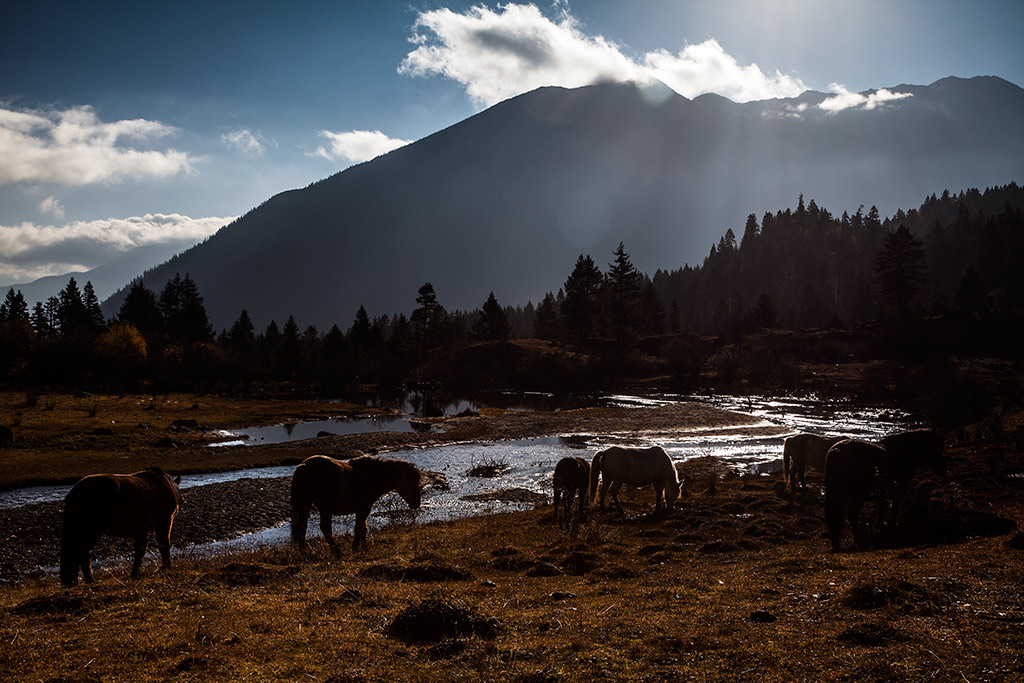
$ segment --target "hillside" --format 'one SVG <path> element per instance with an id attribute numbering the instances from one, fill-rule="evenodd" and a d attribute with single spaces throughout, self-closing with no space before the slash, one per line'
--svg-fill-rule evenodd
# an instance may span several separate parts
<path id="1" fill-rule="evenodd" d="M 307 187 L 277 195 L 199 245 L 146 274 L 146 285 L 157 291 L 174 273 L 190 273 L 202 289 L 215 328 L 226 327 L 245 306 L 258 327 L 293 313 L 301 325 L 349 321 L 361 303 L 373 314 L 411 311 L 418 285 L 431 281 L 446 308 L 476 308 L 491 290 L 503 302 L 537 301 L 547 290 L 557 289 L 579 252 L 603 261 L 624 240 L 640 271 L 697 263 L 728 226 L 740 227 L 747 213 L 789 204 L 800 192 L 838 210 L 874 202 L 885 212 L 912 205 L 941 188 L 995 185 L 1024 176 L 1024 136 L 1014 122 L 1024 117 L 1024 90 L 999 78 L 943 79 L 929 86 L 898 86 L 892 90 L 912 95 L 871 108 L 864 106 L 829 112 L 818 107 L 829 98 L 811 91 L 793 99 L 737 104 L 715 95 L 689 99 L 670 93 L 609 84 L 574 89 L 542 88 L 504 102 L 429 137 Z M 107 314 L 117 310 L 123 290 L 107 301 Z"/>

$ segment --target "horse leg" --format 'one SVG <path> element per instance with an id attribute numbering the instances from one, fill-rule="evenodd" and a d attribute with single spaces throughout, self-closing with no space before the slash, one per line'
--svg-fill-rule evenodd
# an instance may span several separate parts
<path id="1" fill-rule="evenodd" d="M 656 482 L 652 484 L 655 496 L 655 510 L 657 511 L 661 510 L 664 505 L 664 500 L 663 491 L 664 489 L 662 484 Z"/>
<path id="2" fill-rule="evenodd" d="M 605 507 L 605 497 L 611 483 L 610 479 L 606 475 L 602 480 L 600 494 L 600 501 L 599 508 L 603 511 Z"/>
<path id="3" fill-rule="evenodd" d="M 360 511 L 356 513 L 356 517 L 354 530 L 353 551 L 359 550 L 361 545 L 365 550 L 367 544 L 366 536 L 367 536 L 366 520 L 369 514 L 369 510 L 364 512 Z"/>
<path id="4" fill-rule="evenodd" d="M 340 549 L 333 538 L 332 531 L 332 515 L 323 511 L 320 511 L 320 528 L 325 540 L 334 556 L 340 556 Z"/>
<path id="5" fill-rule="evenodd" d="M 170 523 L 164 529 L 162 526 L 157 530 L 156 537 L 161 559 L 161 569 L 164 570 L 169 568 L 171 564 L 170 551 L 170 534 L 171 526 Z"/>
<path id="6" fill-rule="evenodd" d="M 859 525 L 859 517 L 860 509 L 863 503 L 863 498 L 852 498 L 848 505 L 847 512 L 847 516 L 854 539 L 855 547 L 859 550 L 863 550 L 867 548 L 864 542 L 864 535 Z"/>
<path id="7" fill-rule="evenodd" d="M 559 518 L 559 514 L 560 498 L 561 490 L 558 485 L 555 485 L 554 490 L 554 507 L 555 521 L 557 525 Z"/>
<path id="8" fill-rule="evenodd" d="M 94 579 L 91 569 L 91 549 L 85 546 L 81 551 L 79 558 L 80 565 L 84 580 L 87 583 L 92 583 Z"/>
<path id="9" fill-rule="evenodd" d="M 139 578 L 142 563 L 145 552 L 148 532 L 144 531 L 136 535 L 134 547 L 134 557 L 133 564 L 130 576 L 134 579 Z"/>
<path id="10" fill-rule="evenodd" d="M 610 491 L 613 500 L 615 504 L 617 509 L 621 514 L 625 514 L 620 502 L 617 496 L 617 494 L 623 482 L 621 481 L 615 481 L 612 485 Z"/>

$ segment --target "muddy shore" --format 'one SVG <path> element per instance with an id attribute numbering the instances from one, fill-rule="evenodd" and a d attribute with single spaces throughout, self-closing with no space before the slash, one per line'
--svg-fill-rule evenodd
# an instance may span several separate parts
<path id="1" fill-rule="evenodd" d="M 677 436 L 692 429 L 729 431 L 741 426 L 748 435 L 777 433 L 781 428 L 769 425 L 757 426 L 760 419 L 695 403 L 683 403 L 653 408 L 602 408 L 543 413 L 505 412 L 481 415 L 430 419 L 439 431 L 427 433 L 384 432 L 322 437 L 292 443 L 245 447 L 253 460 L 265 464 L 288 464 L 318 453 L 344 458 L 365 453 L 375 454 L 461 442 L 508 440 L 554 435 L 583 434 L 617 435 L 628 440 L 633 435 L 652 438 Z M 285 522 L 290 514 L 289 477 L 274 479 L 245 479 L 190 488 L 184 491 L 185 503 L 175 521 L 172 536 L 172 547 L 185 551 L 200 544 L 229 539 Z M 29 505 L 11 509 L 0 509 L 0 581 L 11 581 L 19 576 L 54 566 L 59 562 L 59 536 L 62 523 L 63 501 Z M 92 553 L 99 560 L 132 555 L 131 540 L 103 537 Z M 156 553 L 152 534 L 148 552 Z"/>

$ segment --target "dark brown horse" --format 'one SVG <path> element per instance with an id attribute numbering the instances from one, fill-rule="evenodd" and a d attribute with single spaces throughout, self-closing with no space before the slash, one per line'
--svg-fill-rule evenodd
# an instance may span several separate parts
<path id="1" fill-rule="evenodd" d="M 808 433 L 803 433 L 785 439 L 783 456 L 784 466 L 784 479 L 789 485 L 792 492 L 797 493 L 797 481 L 802 490 L 806 491 L 805 476 L 807 465 L 824 472 L 826 454 L 831 447 L 848 437 L 824 437 Z"/>
<path id="2" fill-rule="evenodd" d="M 170 533 L 174 517 L 183 501 L 179 488 L 180 476 L 174 479 L 158 468 L 153 467 L 130 475 L 114 474 L 98 474 L 88 476 L 77 482 L 65 498 L 60 568 L 61 581 L 67 587 L 77 583 L 79 569 L 83 574 L 86 582 L 93 582 L 90 551 L 102 534 L 135 539 L 134 556 L 131 577 L 138 578 L 149 531 L 154 529 L 164 569 L 170 566 Z"/>
<path id="3" fill-rule="evenodd" d="M 292 541 L 302 549 L 305 544 L 306 530 L 311 507 L 315 506 L 319 513 L 321 530 L 333 554 L 338 555 L 340 551 L 332 536 L 332 517 L 336 514 L 356 514 L 353 551 L 366 546 L 366 522 L 373 504 L 387 492 L 396 491 L 414 510 L 420 506 L 420 471 L 413 465 L 405 461 L 364 456 L 342 461 L 323 455 L 313 455 L 296 467 L 291 486 L 292 517 L 291 530 Z"/>
<path id="4" fill-rule="evenodd" d="M 578 518 L 583 518 L 588 497 L 588 490 L 591 466 L 587 460 L 577 457 L 563 457 L 556 465 L 553 478 L 555 517 L 556 523 L 559 519 L 559 511 L 564 496 L 564 522 L 567 528 L 571 525 L 573 519 L 572 510 L 574 499 L 578 495 Z"/>
<path id="5" fill-rule="evenodd" d="M 879 501 L 880 516 L 884 518 L 884 508 L 888 503 L 889 511 L 886 523 L 895 526 L 900 505 L 918 468 L 925 467 L 944 477 L 946 471 L 941 437 L 931 430 L 919 429 L 888 436 L 878 444 L 849 440 L 839 442 L 828 451 L 825 470 L 826 488 L 825 515 L 833 551 L 839 550 L 844 518 L 849 521 L 855 542 L 860 547 L 858 523 L 860 508 L 867 499 L 874 497 Z"/>

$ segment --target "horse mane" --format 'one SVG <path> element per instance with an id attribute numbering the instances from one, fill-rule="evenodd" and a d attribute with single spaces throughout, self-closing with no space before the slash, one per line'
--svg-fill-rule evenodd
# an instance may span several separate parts
<path id="1" fill-rule="evenodd" d="M 388 472 L 393 472 L 397 474 L 403 472 L 415 471 L 418 472 L 418 468 L 413 464 L 403 460 L 383 458 L 370 455 L 363 455 L 343 461 L 347 463 L 355 469 L 371 474 L 377 475 Z"/>

